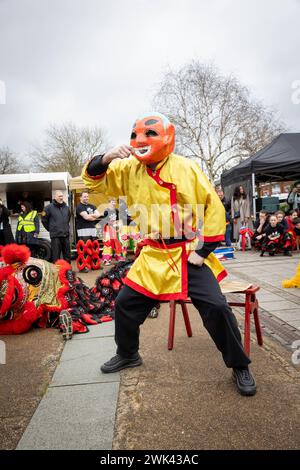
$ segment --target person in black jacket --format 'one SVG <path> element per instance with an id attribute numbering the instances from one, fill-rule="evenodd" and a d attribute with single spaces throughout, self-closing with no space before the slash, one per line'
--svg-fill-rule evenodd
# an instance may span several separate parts
<path id="1" fill-rule="evenodd" d="M 232 221 L 231 216 L 231 200 L 227 201 L 225 197 L 223 189 L 219 187 L 215 189 L 225 209 L 226 219 L 226 223 L 225 242 L 227 247 L 231 247 L 231 233 L 232 229 L 231 224 Z"/>
<path id="2" fill-rule="evenodd" d="M 7 244 L 14 243 L 14 239 L 11 228 L 9 220 L 10 212 L 4 205 L 1 199 L 0 200 L 0 245 L 4 246 Z"/>
<path id="3" fill-rule="evenodd" d="M 63 194 L 60 190 L 55 192 L 54 201 L 45 208 L 42 214 L 42 222 L 44 227 L 50 234 L 52 254 L 52 261 L 54 262 L 61 258 L 61 255 L 68 262 L 72 261 L 71 260 L 69 234 L 70 210 L 63 200 Z"/>

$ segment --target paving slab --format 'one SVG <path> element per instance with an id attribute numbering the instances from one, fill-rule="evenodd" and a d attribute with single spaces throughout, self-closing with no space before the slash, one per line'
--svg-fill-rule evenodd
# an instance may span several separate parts
<path id="1" fill-rule="evenodd" d="M 72 341 L 76 341 L 90 339 L 96 338 L 107 337 L 111 336 L 114 337 L 115 329 L 115 322 L 113 321 L 109 321 L 111 322 L 106 322 L 102 324 L 89 326 L 89 332 L 84 334 L 77 334 L 73 335 L 72 340 Z"/>
<path id="2" fill-rule="evenodd" d="M 300 308 L 297 309 L 283 310 L 273 310 L 272 313 L 273 314 L 281 319 L 285 322 L 290 323 L 288 322 L 299 320 L 300 322 Z"/>
<path id="3" fill-rule="evenodd" d="M 293 320 L 295 321 L 290 320 L 289 323 L 290 325 L 296 327 L 294 328 L 300 329 L 300 320 Z"/>
<path id="4" fill-rule="evenodd" d="M 111 337 L 104 337 L 77 341 L 68 341 L 65 346 L 58 366 L 53 377 L 50 387 L 94 383 L 119 381 L 119 374 L 102 374 L 99 369 L 101 364 L 110 359 L 115 353 L 116 347 L 114 341 Z"/>
<path id="5" fill-rule="evenodd" d="M 274 294 L 265 290 L 264 291 L 260 290 L 257 294 L 257 297 L 260 303 L 263 302 L 269 302 L 274 301 L 272 302 L 282 301 L 283 299 L 280 295 Z"/>
<path id="6" fill-rule="evenodd" d="M 17 447 L 18 450 L 106 450 L 110 450 L 112 445 L 115 413 L 119 387 L 118 382 L 112 383 L 102 383 L 77 386 L 50 388 L 41 402 Z"/>
<path id="7" fill-rule="evenodd" d="M 275 310 L 279 311 L 280 310 L 288 310 L 298 308 L 297 302 L 293 302 L 285 300 L 280 300 L 275 302 L 273 301 L 266 301 L 262 300 L 264 301 L 260 301 L 260 306 L 268 311 L 272 313 Z"/>

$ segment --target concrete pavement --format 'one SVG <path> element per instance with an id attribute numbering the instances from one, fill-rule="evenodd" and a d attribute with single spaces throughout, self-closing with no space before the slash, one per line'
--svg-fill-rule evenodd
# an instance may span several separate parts
<path id="1" fill-rule="evenodd" d="M 110 449 L 112 445 L 115 413 L 119 389 L 119 374 L 102 375 L 99 370 L 100 364 L 114 354 L 114 322 L 110 322 L 99 325 L 93 326 L 88 334 L 74 336 L 72 340 L 67 342 L 51 383 L 18 445 L 17 449 L 23 450 L 28 449 L 56 449 L 74 450 L 79 449 Z"/>
<path id="2" fill-rule="evenodd" d="M 231 277 L 236 277 L 240 280 L 250 281 L 254 283 L 259 284 L 261 288 L 258 294 L 259 303 L 261 308 L 274 315 L 296 329 L 300 330 L 300 289 L 286 289 L 281 286 L 282 280 L 290 278 L 295 275 L 297 266 L 300 261 L 300 253 L 293 253 L 293 257 L 290 258 L 279 255 L 275 257 L 270 257 L 266 256 L 261 258 L 258 253 L 248 251 L 244 252 L 235 252 L 235 259 L 224 263 L 229 272 Z"/>

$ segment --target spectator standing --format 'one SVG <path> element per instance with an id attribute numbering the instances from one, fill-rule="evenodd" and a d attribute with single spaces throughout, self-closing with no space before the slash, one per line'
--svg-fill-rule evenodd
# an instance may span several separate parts
<path id="1" fill-rule="evenodd" d="M 252 229 L 252 223 L 250 217 L 250 205 L 249 198 L 247 195 L 243 186 L 240 186 L 235 188 L 233 196 L 231 202 L 231 213 L 233 221 L 233 237 L 236 241 L 239 240 L 239 236 L 240 230 L 242 226 Z"/>
<path id="2" fill-rule="evenodd" d="M 9 220 L 10 212 L 7 207 L 3 204 L 2 200 L 0 198 L 0 245 L 4 246 L 7 244 L 14 243 L 14 239 L 11 228 Z"/>
<path id="3" fill-rule="evenodd" d="M 289 205 L 291 210 L 293 209 L 299 211 L 300 209 L 300 181 L 298 181 L 294 183 L 294 186 L 288 197 L 287 201 Z"/>
<path id="4" fill-rule="evenodd" d="M 80 202 L 77 207 L 76 212 L 76 226 L 77 230 L 78 240 L 82 240 L 85 244 L 89 240 L 93 241 L 97 239 L 96 225 L 97 221 L 100 217 L 100 214 L 94 205 L 89 204 L 89 195 L 87 191 L 83 191 L 80 195 Z M 79 271 L 87 273 L 90 269 L 85 265 L 79 266 Z M 80 255 L 79 250 L 77 255 Z"/>
<path id="5" fill-rule="evenodd" d="M 227 201 L 225 197 L 223 189 L 220 187 L 216 189 L 216 191 L 225 209 L 226 219 L 226 225 L 225 240 L 226 246 L 230 247 L 231 245 L 231 234 L 232 230 L 231 221 L 232 223 L 231 214 L 231 201 Z"/>
<path id="6" fill-rule="evenodd" d="M 126 252 L 126 243 L 123 247 L 119 237 L 119 230 L 121 224 L 119 218 L 119 210 L 116 208 L 117 202 L 115 198 L 111 197 L 109 200 L 109 205 L 104 212 L 104 216 L 103 221 L 105 223 L 103 231 L 103 249 L 102 256 L 103 264 L 107 266 L 110 265 L 114 255 L 117 261 L 123 260 Z"/>
<path id="7" fill-rule="evenodd" d="M 21 203 L 21 212 L 18 219 L 18 223 L 16 231 L 16 242 L 19 244 L 23 244 L 30 245 L 38 243 L 38 237 L 40 229 L 40 224 L 38 214 L 36 210 L 32 210 L 32 205 L 26 201 Z"/>
<path id="8" fill-rule="evenodd" d="M 44 227 L 50 233 L 52 256 L 52 261 L 54 262 L 61 258 L 61 254 L 66 261 L 70 263 L 71 259 L 69 235 L 70 209 L 64 201 L 63 198 L 63 193 L 60 191 L 56 191 L 54 197 L 53 202 L 45 208 L 42 214 L 42 222 Z"/>
<path id="9" fill-rule="evenodd" d="M 80 202 L 77 207 L 76 212 L 76 223 L 78 239 L 85 242 L 89 240 L 89 239 L 94 240 L 97 238 L 96 231 L 96 225 L 97 221 L 100 217 L 100 213 L 98 211 L 95 206 L 89 203 L 89 195 L 87 191 L 85 191 L 80 194 Z"/>

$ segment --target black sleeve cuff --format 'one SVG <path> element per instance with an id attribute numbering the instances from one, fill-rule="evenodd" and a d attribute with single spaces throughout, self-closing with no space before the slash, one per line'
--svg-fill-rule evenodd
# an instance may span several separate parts
<path id="1" fill-rule="evenodd" d="M 90 161 L 87 167 L 87 174 L 90 176 L 98 176 L 105 172 L 106 172 L 107 169 L 109 164 L 105 165 L 102 163 L 102 159 L 104 155 L 97 155 Z"/>
<path id="2" fill-rule="evenodd" d="M 200 249 L 196 249 L 195 252 L 200 256 L 204 258 L 207 258 L 211 252 L 212 252 L 218 247 L 219 243 L 217 242 L 205 242 L 201 248 Z"/>

